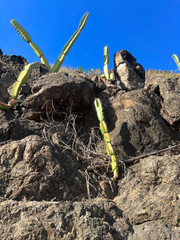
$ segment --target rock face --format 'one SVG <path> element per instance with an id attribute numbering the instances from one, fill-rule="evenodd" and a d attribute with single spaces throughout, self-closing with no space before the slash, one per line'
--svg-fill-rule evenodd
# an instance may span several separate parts
<path id="1" fill-rule="evenodd" d="M 170 145 L 174 145 L 176 142 L 173 131 L 172 131 L 164 120 L 160 113 L 161 109 L 161 106 L 159 98 L 156 94 L 148 90 L 141 89 L 128 92 L 121 95 L 118 94 L 112 97 L 108 98 L 108 96 L 101 92 L 98 97 L 106 104 L 102 105 L 104 106 L 104 112 L 110 113 L 106 115 L 106 121 L 108 125 L 108 129 L 111 130 L 110 135 L 113 145 L 117 155 L 124 156 L 128 157 L 150 152 L 168 147 Z M 179 106 L 178 102 L 174 105 Z"/>
<path id="2" fill-rule="evenodd" d="M 123 50 L 115 54 L 115 71 L 123 89 L 114 91 L 112 87 L 108 87 L 102 79 L 101 85 L 97 82 L 93 82 L 90 76 L 85 74 L 53 73 L 46 73 L 40 69 L 32 73 L 31 77 L 23 87 L 18 99 L 18 104 L 12 109 L 5 111 L 0 111 L 0 235 L 2 240 L 13 239 L 34 239 L 51 240 L 62 239 L 66 240 L 79 239 L 115 239 L 139 240 L 180 239 L 180 144 L 180 83 L 177 75 L 166 73 L 157 76 L 156 71 L 151 71 L 146 76 L 143 68 L 129 52 Z M 22 57 L 0 55 L 0 93 L 1 101 L 5 102 L 10 99 L 10 89 L 25 61 Z M 109 166 L 110 161 L 107 156 L 104 141 L 99 130 L 99 124 L 93 104 L 95 96 L 101 100 L 104 114 L 111 140 L 120 168 L 119 177 L 116 183 L 112 181 L 112 172 Z M 117 72 L 120 65 L 125 69 L 126 79 Z M 169 148 L 165 151 L 157 154 L 153 151 L 158 151 Z"/>
<path id="3" fill-rule="evenodd" d="M 118 81 L 121 88 L 121 89 L 130 90 L 140 89 L 144 87 L 145 77 L 145 72 L 144 68 L 140 64 L 136 62 L 137 60 L 126 50 L 121 50 L 114 55 L 114 73 L 117 80 Z"/>
<path id="4" fill-rule="evenodd" d="M 82 78 L 80 77 L 76 79 L 72 77 L 65 73 L 50 73 L 40 77 L 37 81 L 34 81 L 31 90 L 32 94 L 25 99 L 22 103 L 24 107 L 28 108 L 26 115 L 27 118 L 37 120 L 38 117 L 42 116 L 45 112 L 50 110 L 52 107 L 52 102 L 55 109 L 59 111 L 63 111 L 69 105 L 72 103 L 74 111 L 79 111 L 82 115 L 86 115 L 90 110 L 92 106 L 95 93 L 95 86 L 94 82 L 93 82 L 88 79 Z"/>

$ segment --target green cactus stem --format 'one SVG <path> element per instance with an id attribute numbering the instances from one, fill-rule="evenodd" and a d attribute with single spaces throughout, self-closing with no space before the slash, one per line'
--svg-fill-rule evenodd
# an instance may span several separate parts
<path id="1" fill-rule="evenodd" d="M 12 94 L 13 100 L 12 100 L 7 104 L 0 102 L 0 110 L 4 110 L 10 108 L 16 104 L 16 100 L 22 87 L 22 85 L 26 83 L 29 78 L 33 68 L 38 68 L 40 67 L 40 63 L 36 62 L 36 63 L 29 64 L 24 67 L 24 69 L 20 74 L 17 80 L 13 85 L 12 90 Z M 65 58 L 65 57 L 69 52 L 72 46 L 77 39 L 83 29 L 84 28 L 88 18 L 89 14 L 90 13 L 85 13 L 79 24 L 78 28 L 70 39 L 66 44 L 63 49 L 62 52 L 58 58 L 52 70 L 52 72 L 57 72 L 62 64 Z M 44 56 L 42 51 L 41 50 L 36 44 L 31 41 L 31 38 L 29 34 L 17 21 L 13 20 L 11 20 L 11 24 L 24 40 L 28 43 L 29 43 L 31 47 L 40 59 L 42 64 L 46 65 L 49 70 L 50 70 L 50 68 L 47 60 Z"/>
<path id="2" fill-rule="evenodd" d="M 77 39 L 79 36 L 81 31 L 82 31 L 86 24 L 89 14 L 90 13 L 85 13 L 80 22 L 78 28 L 63 48 L 62 51 L 62 52 L 59 56 L 55 64 L 52 69 L 52 72 L 57 72 L 62 64 L 65 58 L 65 57 L 69 52 L 74 43 Z M 31 47 L 39 58 L 40 58 L 42 64 L 44 64 L 50 69 L 47 59 L 44 57 L 43 53 L 39 47 L 34 43 L 31 40 L 31 38 L 29 34 L 17 21 L 13 20 L 11 20 L 11 24 L 24 40 L 29 43 Z"/>
<path id="3" fill-rule="evenodd" d="M 109 157 L 110 155 L 111 159 L 111 165 L 114 176 L 113 175 L 113 180 L 116 181 L 118 177 L 118 171 L 119 171 L 117 162 L 113 148 L 111 144 L 110 136 L 109 136 L 106 124 L 104 120 L 102 105 L 100 99 L 96 98 L 94 102 L 95 107 L 97 115 L 97 116 L 100 122 L 100 129 L 102 134 L 103 134 L 106 145 L 106 150 Z"/>
<path id="4" fill-rule="evenodd" d="M 100 76 L 107 78 L 106 79 L 106 80 L 110 79 L 114 80 L 114 74 L 112 73 L 109 74 L 108 66 L 109 62 L 109 50 L 107 46 L 105 46 L 104 49 L 104 59 L 103 60 L 104 64 L 103 71 L 104 69 L 104 74 Z"/>
<path id="5" fill-rule="evenodd" d="M 107 46 L 105 46 L 104 49 L 104 62 L 103 60 L 104 64 L 104 68 L 103 66 L 104 74 L 106 79 L 109 79 L 108 65 L 109 63 L 109 50 Z"/>
<path id="6" fill-rule="evenodd" d="M 18 96 L 23 84 L 25 84 L 30 76 L 31 73 L 33 68 L 39 68 L 41 64 L 38 62 L 34 62 L 36 63 L 29 64 L 25 66 L 23 71 L 20 74 L 17 80 L 13 85 L 12 90 L 12 95 L 13 99 L 8 102 L 8 104 L 1 102 L 0 103 L 0 110 L 5 110 L 10 109 L 10 108 L 15 106 L 17 102 L 17 100 L 16 100 Z"/>
<path id="7" fill-rule="evenodd" d="M 25 84 L 30 76 L 31 73 L 33 68 L 38 68 L 40 67 L 40 63 L 38 62 L 34 62 L 36 63 L 29 64 L 25 66 L 23 71 L 20 74 L 17 80 L 13 85 L 12 90 L 12 96 L 15 100 L 17 98 L 21 89 L 23 84 Z"/>
<path id="8" fill-rule="evenodd" d="M 172 55 L 172 56 L 180 71 L 180 64 L 178 56 L 175 54 Z"/>
<path id="9" fill-rule="evenodd" d="M 32 42 L 31 41 L 31 38 L 29 34 L 17 21 L 13 20 L 11 20 L 11 23 L 12 25 L 15 29 L 20 35 L 23 39 L 24 40 L 28 43 Z"/>
<path id="10" fill-rule="evenodd" d="M 40 58 L 41 62 L 44 64 L 50 69 L 48 62 L 44 56 L 42 51 L 41 50 L 36 44 L 31 41 L 31 38 L 29 34 L 17 21 L 13 20 L 11 20 L 11 23 L 12 25 L 15 29 L 20 35 L 23 39 L 24 40 L 29 43 L 31 47 L 39 58 Z"/>
<path id="11" fill-rule="evenodd" d="M 54 66 L 53 67 L 52 72 L 57 72 L 61 66 L 65 58 L 65 57 L 69 52 L 74 43 L 77 39 L 79 37 L 80 33 L 83 29 L 84 28 L 88 18 L 89 14 L 90 13 L 85 13 L 80 22 L 78 28 L 69 40 L 64 47 L 63 46 L 62 52 L 59 56 Z"/>

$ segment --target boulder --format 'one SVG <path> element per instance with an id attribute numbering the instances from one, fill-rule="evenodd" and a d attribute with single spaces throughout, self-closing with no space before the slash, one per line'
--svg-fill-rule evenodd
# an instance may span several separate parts
<path id="1" fill-rule="evenodd" d="M 95 83 L 88 79 L 81 77 L 74 77 L 70 76 L 66 73 L 49 73 L 42 76 L 35 81 L 31 85 L 31 90 L 32 94 L 31 94 L 21 103 L 25 108 L 24 114 L 26 118 L 36 120 L 40 119 L 40 116 L 44 116 L 46 113 L 46 111 L 51 111 L 53 107 L 56 111 L 54 112 L 55 116 L 57 111 L 62 112 L 73 104 L 72 108 L 74 112 L 79 111 L 82 117 L 89 113 L 93 103 L 95 94 Z"/>
<path id="2" fill-rule="evenodd" d="M 145 72 L 144 68 L 140 64 L 136 62 L 136 58 L 135 58 L 126 50 L 121 50 L 115 54 L 114 57 L 114 71 L 115 77 L 118 82 L 118 85 L 120 85 L 121 89 L 130 90 L 140 89 L 144 87 L 145 77 Z"/>

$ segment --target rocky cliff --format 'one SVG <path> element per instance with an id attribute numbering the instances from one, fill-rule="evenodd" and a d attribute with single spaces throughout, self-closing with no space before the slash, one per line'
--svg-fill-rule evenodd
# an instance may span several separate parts
<path id="1" fill-rule="evenodd" d="M 127 50 L 121 50 L 114 55 L 114 80 L 108 81 L 79 72 L 66 72 L 50 73 L 44 72 L 41 68 L 33 71 L 30 78 L 23 87 L 18 98 L 18 104 L 13 108 L 6 111 L 0 110 L 0 235 L 2 240 L 13 239 L 40 239 L 44 240 L 65 239 L 81 239 L 85 240 L 92 239 L 115 239 L 139 240 L 180 239 L 180 94 L 180 75 L 165 71 L 145 70 Z M 5 56 L 0 50 L 0 101 L 8 102 L 12 85 L 27 60 L 19 56 Z M 119 166 L 119 177 L 115 183 L 112 179 L 113 175 L 110 166 L 110 160 L 106 153 L 105 144 L 99 129 L 99 125 L 94 106 L 95 97 L 101 99 L 105 119 Z"/>

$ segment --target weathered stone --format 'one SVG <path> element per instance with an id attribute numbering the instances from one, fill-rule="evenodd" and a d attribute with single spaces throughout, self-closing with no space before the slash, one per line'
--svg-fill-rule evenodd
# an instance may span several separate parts
<path id="1" fill-rule="evenodd" d="M 162 104 L 161 113 L 164 119 L 173 126 L 176 126 L 177 129 L 180 129 L 180 78 L 178 78 L 173 79 L 167 79 L 160 83 L 159 88 Z"/>
<path id="2" fill-rule="evenodd" d="M 118 85 L 120 85 L 121 89 L 131 90 L 140 89 L 144 87 L 145 77 L 145 71 L 143 67 L 138 63 L 136 63 L 136 59 L 126 50 L 121 50 L 114 55 L 114 72 L 115 78 L 119 81 Z"/>
<path id="3" fill-rule="evenodd" d="M 10 56 L 10 60 L 11 62 L 12 60 L 13 64 L 20 64 L 25 65 L 23 64 L 27 63 L 27 61 L 24 57 L 20 56 L 12 55 Z"/>
<path id="4" fill-rule="evenodd" d="M 85 75 L 71 74 L 47 74 L 43 77 L 39 77 L 42 71 L 38 68 L 38 73 L 34 72 L 21 92 L 16 107 L 6 111 L 0 111 L 0 235 L 2 240 L 9 239 L 54 239 L 70 239 L 103 239 L 152 240 L 167 239 L 180 239 L 180 197 L 179 193 L 180 169 L 180 146 L 173 149 L 157 155 L 140 158 L 140 154 L 149 153 L 179 143 L 180 139 L 179 125 L 179 79 L 174 75 L 171 79 L 164 74 L 161 79 L 163 85 L 147 85 L 147 89 L 134 90 L 130 92 L 119 90 L 115 91 L 105 82 L 102 87 L 95 84 Z M 119 169 L 119 177 L 116 182 L 111 181 L 112 173 L 109 158 L 106 153 L 104 140 L 101 141 L 102 134 L 99 130 L 99 124 L 93 103 L 95 97 L 101 99 L 104 116 L 119 165 L 131 156 L 139 156 L 140 161 L 132 162 Z M 143 72 L 140 64 L 136 64 L 136 59 L 125 51 L 122 55 L 122 60 L 133 69 L 139 77 L 143 78 Z M 10 72 L 8 64 L 12 63 L 9 56 L 1 55 L 0 72 L 1 76 Z M 15 76 L 21 64 L 14 63 L 12 72 Z M 45 101 L 54 102 L 55 109 L 52 104 L 43 109 Z M 117 84 L 113 80 L 110 84 Z M 59 118 L 62 113 L 64 118 Z M 9 84 L 2 86 L 7 88 Z M 12 83 L 14 79 L 9 79 Z"/>
<path id="5" fill-rule="evenodd" d="M 118 196 L 114 198 L 114 200 L 118 207 L 122 209 L 125 216 L 133 225 L 141 224 L 144 222 L 154 221 L 159 219 L 163 219 L 163 221 L 172 226 L 180 227 L 180 213 L 179 209 L 180 203 L 179 185 L 180 179 L 179 170 L 180 172 L 180 168 L 179 155 L 173 157 L 165 156 L 161 157 L 153 156 L 145 158 L 140 160 L 140 162 L 129 168 L 126 176 L 120 181 L 118 181 Z"/>
<path id="6" fill-rule="evenodd" d="M 0 141 L 15 140 L 20 140 L 30 135 L 35 135 L 42 136 L 42 132 L 44 127 L 44 124 L 39 122 L 33 122 L 27 119 L 13 119 L 11 118 L 16 117 L 10 112 L 5 114 L 5 112 L 4 111 L 2 115 L 0 111 L 1 122 L 0 120 Z"/>
<path id="7" fill-rule="evenodd" d="M 178 142 L 173 132 L 163 118 L 160 113 L 161 106 L 159 98 L 156 94 L 148 90 L 142 89 L 128 92 L 121 94 L 120 90 L 116 95 L 109 98 L 105 93 L 99 93 L 98 98 L 100 98 L 102 102 L 103 106 L 103 110 L 105 114 L 105 118 L 113 147 L 117 155 L 122 156 L 136 156 L 141 154 L 148 153 L 165 148 Z M 95 122 L 96 113 L 91 112 L 87 117 L 87 122 L 93 126 L 99 122 Z M 104 146 L 104 140 L 101 141 L 102 145 Z M 107 151 L 104 147 L 104 153 Z"/>
<path id="8" fill-rule="evenodd" d="M 119 64 L 115 71 L 115 75 L 120 81 L 121 88 L 127 90 L 131 90 L 140 89 L 144 87 L 144 79 L 139 76 L 129 64 L 129 63 L 124 62 L 124 63 Z"/>
<path id="9" fill-rule="evenodd" d="M 133 57 L 131 53 L 126 50 L 121 50 L 117 52 L 114 54 L 114 67 L 117 68 L 121 63 L 125 62 L 129 62 L 131 64 L 135 63 L 137 61 L 135 57 Z"/>
<path id="10" fill-rule="evenodd" d="M 13 70 L 10 68 L 6 66 L 8 65 L 3 62 L 0 62 L 0 100 L 1 102 L 8 103 L 8 102 L 11 98 L 9 93 L 8 92 L 7 88 L 13 84 L 16 80 L 16 76 L 17 76 Z"/>
<path id="11" fill-rule="evenodd" d="M 85 179 L 78 170 L 82 164 L 78 163 L 72 154 L 63 154 L 61 150 L 57 151 L 56 147 L 52 145 L 38 136 L 35 135 L 31 135 L 19 141 L 12 141 L 1 146 L 0 151 L 0 196 L 11 199 L 22 200 L 24 199 L 29 200 L 50 200 L 55 198 L 57 200 L 69 200 L 75 197 L 86 196 L 86 190 Z M 76 164 L 74 165 L 74 160 Z"/>
<path id="12" fill-rule="evenodd" d="M 151 90 L 155 92 L 160 98 L 162 108 L 161 109 L 161 114 L 166 121 L 175 129 L 179 131 L 180 127 L 180 76 L 169 71 L 166 71 L 167 77 L 166 77 L 164 72 L 162 71 L 155 71 L 151 70 L 147 73 L 146 82 L 146 88 Z M 176 78 L 173 77 L 175 76 Z"/>
<path id="13" fill-rule="evenodd" d="M 41 77 L 36 81 L 33 82 L 32 90 L 32 94 L 24 100 L 22 104 L 27 108 L 31 110 L 31 116 L 28 115 L 28 110 L 25 116 L 27 118 L 33 119 L 33 115 L 32 112 L 35 111 L 36 113 L 36 120 L 38 111 L 40 116 L 53 108 L 57 111 L 64 111 L 68 108 L 73 104 L 72 111 L 76 112 L 79 111 L 82 116 L 86 115 L 91 109 L 95 94 L 95 83 L 91 80 L 80 77 L 81 78 L 76 78 L 72 77 L 67 74 L 63 73 L 50 73 Z M 56 115 L 56 112 L 53 113 Z"/>

